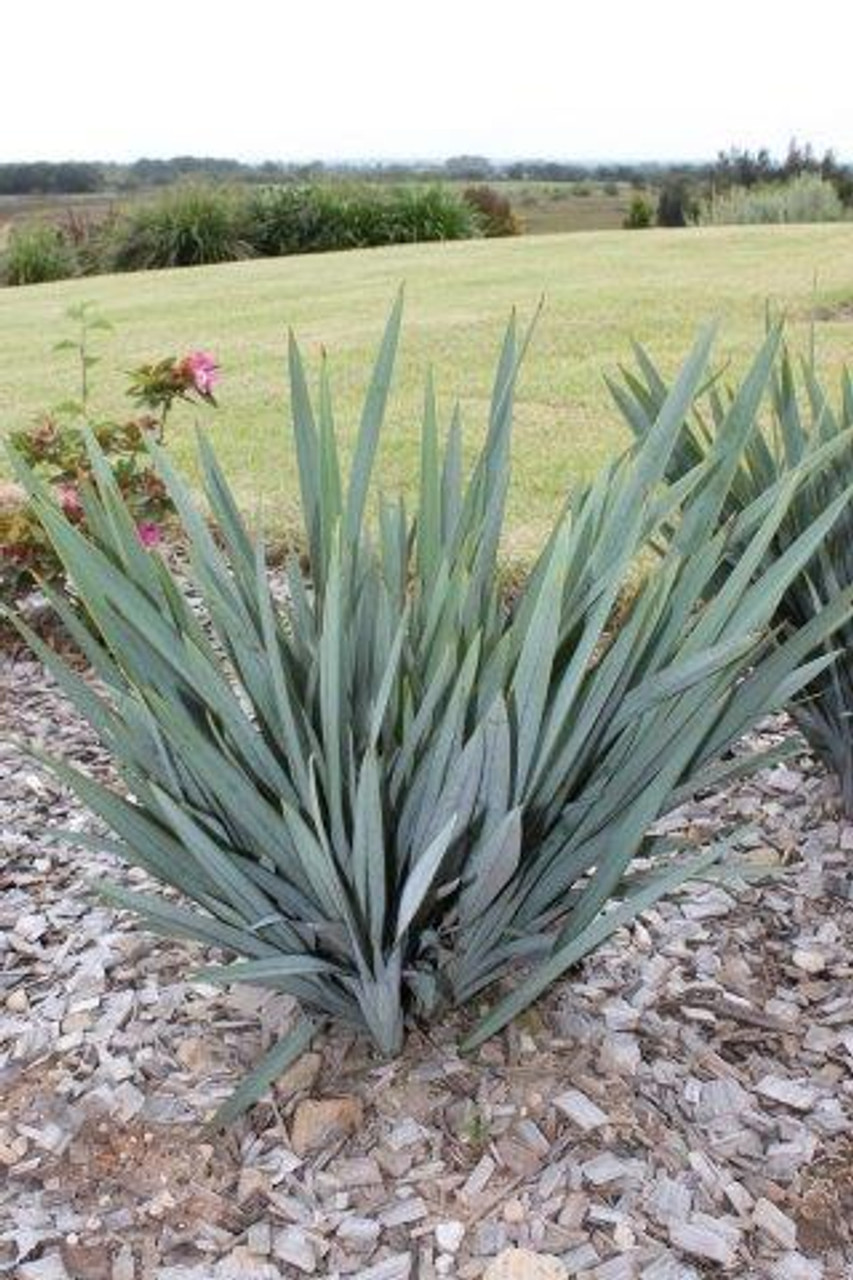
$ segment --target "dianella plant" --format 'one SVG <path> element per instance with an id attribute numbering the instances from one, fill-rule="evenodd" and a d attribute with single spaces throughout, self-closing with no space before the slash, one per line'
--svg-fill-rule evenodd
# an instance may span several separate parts
<path id="1" fill-rule="evenodd" d="M 70 523 L 38 480 L 19 467 L 88 622 L 57 597 L 55 606 L 91 663 L 103 693 L 86 684 L 19 622 L 19 627 L 111 751 L 122 788 L 111 790 L 59 760 L 52 766 L 115 834 L 91 839 L 151 874 L 151 893 L 108 886 L 106 895 L 160 931 L 221 949 L 205 980 L 256 983 L 296 996 L 304 1013 L 217 1116 L 224 1121 L 250 1103 L 326 1021 L 357 1028 L 386 1055 L 400 1050 L 407 1019 L 489 999 L 489 1014 L 470 1026 L 466 1048 L 497 1032 L 608 935 L 690 876 L 701 876 L 719 859 L 722 847 L 684 849 L 648 833 L 657 819 L 690 797 L 762 762 L 732 748 L 763 715 L 789 701 L 834 660 L 819 647 L 850 615 L 853 592 L 845 590 L 785 639 L 771 632 L 781 599 L 823 542 L 850 496 L 839 492 L 772 560 L 767 557 L 808 470 L 787 472 L 725 525 L 720 518 L 774 364 L 769 342 L 725 411 L 725 429 L 676 483 L 665 478 L 710 358 L 711 335 L 701 336 L 639 445 L 570 497 L 511 608 L 500 594 L 497 571 L 509 477 L 514 390 L 524 342 L 511 321 L 498 360 L 485 443 L 466 476 L 458 412 L 440 432 L 433 386 L 425 386 L 416 509 L 395 498 L 372 503 L 373 471 L 401 325 L 398 300 L 381 343 L 347 474 L 341 466 L 326 363 L 313 396 L 295 340 L 289 354 L 293 431 L 310 571 L 288 563 L 284 604 L 271 591 L 262 542 L 245 524 L 206 439 L 199 446 L 205 493 L 217 538 L 156 440 L 148 445 L 187 534 L 194 604 L 160 556 L 143 548 L 95 441 L 91 442 L 93 481 L 85 493 L 88 536 Z M 666 544 L 614 633 L 613 610 L 640 554 L 666 530 Z"/>
<path id="2" fill-rule="evenodd" d="M 782 344 L 782 329 L 777 325 L 767 342 L 776 352 L 773 370 L 766 388 L 763 429 L 753 431 L 744 442 L 720 514 L 721 521 L 736 529 L 739 515 L 765 495 L 774 493 L 781 480 L 799 471 L 809 471 L 787 507 L 767 551 L 765 565 L 782 556 L 810 525 L 841 498 L 840 514 L 805 566 L 782 594 L 773 622 L 779 636 L 784 637 L 805 626 L 853 583 L 853 503 L 842 501 L 853 483 L 853 380 L 847 368 L 842 373 L 838 395 L 831 395 L 818 375 L 814 352 L 797 362 Z M 805 693 L 789 700 L 791 715 L 818 757 L 839 777 L 843 809 L 853 818 L 853 625 L 849 621 L 814 649 L 815 655 L 838 650 L 838 659 L 819 672 Z M 675 482 L 726 445 L 734 392 L 714 379 L 695 400 L 668 463 L 667 474 Z M 636 347 L 637 371 L 623 371 L 623 380 L 610 386 L 638 441 L 646 441 L 671 388 L 646 352 Z M 731 547 L 724 573 L 741 552 L 736 541 Z"/>

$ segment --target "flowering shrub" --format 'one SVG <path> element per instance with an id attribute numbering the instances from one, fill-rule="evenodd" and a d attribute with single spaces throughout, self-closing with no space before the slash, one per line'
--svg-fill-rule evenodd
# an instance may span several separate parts
<path id="1" fill-rule="evenodd" d="M 219 379 L 219 368 L 210 353 L 195 350 L 180 358 L 171 357 L 131 370 L 128 394 L 141 411 L 127 420 L 100 417 L 90 413 L 88 376 L 97 359 L 88 349 L 92 330 L 110 327 L 85 304 L 68 313 L 80 324 L 80 337 L 57 344 L 59 350 L 75 350 L 79 357 L 81 373 L 80 399 L 66 402 L 39 417 L 33 425 L 11 435 L 11 445 L 20 460 L 51 487 L 58 505 L 73 524 L 89 530 L 86 494 L 97 489 L 86 437 L 94 436 L 113 473 L 120 492 L 135 523 L 141 545 L 150 549 L 159 545 L 163 537 L 163 524 L 174 508 L 159 477 L 151 465 L 146 441 L 152 437 L 162 443 L 167 418 L 176 400 L 216 406 L 213 389 Z M 0 595 L 16 595 L 36 582 L 61 579 L 61 565 L 23 491 L 17 485 L 0 485 Z"/>
<path id="2" fill-rule="evenodd" d="M 142 366 L 132 372 L 128 393 L 138 404 L 160 415 L 159 423 L 161 439 L 167 416 L 176 399 L 192 403 L 197 398 L 215 407 L 216 402 L 212 391 L 219 379 L 219 368 L 214 359 L 209 353 L 197 350 L 180 359 L 168 358 L 156 363 Z"/>

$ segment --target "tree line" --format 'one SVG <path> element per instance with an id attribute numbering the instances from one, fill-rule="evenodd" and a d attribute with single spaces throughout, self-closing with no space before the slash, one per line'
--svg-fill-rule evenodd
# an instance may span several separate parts
<path id="1" fill-rule="evenodd" d="M 775 159 L 767 149 L 720 151 L 715 160 L 706 162 L 622 161 L 587 162 L 546 159 L 517 159 L 502 162 L 478 155 L 456 155 L 440 161 L 291 162 L 267 160 L 256 164 L 230 158 L 178 156 L 165 159 L 142 157 L 130 163 L 100 162 L 34 162 L 0 163 L 0 195 L 81 194 L 166 186 L 182 181 L 270 183 L 314 181 L 339 178 L 392 182 L 451 180 L 475 183 L 506 180 L 550 183 L 593 181 L 626 183 L 643 188 L 719 191 L 793 179 L 804 174 L 817 174 L 833 183 L 845 204 L 853 203 L 853 166 L 840 162 L 831 149 L 819 156 L 810 145 L 792 141 L 784 158 Z"/>

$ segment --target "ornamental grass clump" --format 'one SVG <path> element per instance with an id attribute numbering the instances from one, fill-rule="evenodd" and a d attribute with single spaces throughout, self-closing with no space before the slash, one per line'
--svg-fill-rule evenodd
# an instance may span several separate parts
<path id="1" fill-rule="evenodd" d="M 726 842 L 690 851 L 649 833 L 656 820 L 689 797 L 767 759 L 731 752 L 741 735 L 830 664 L 830 655 L 804 659 L 852 610 L 849 590 L 785 642 L 772 643 L 769 628 L 781 596 L 826 536 L 848 495 L 837 498 L 765 569 L 766 552 L 797 490 L 799 478 L 787 476 L 739 517 L 737 548 L 725 585 L 703 605 L 706 588 L 733 552 L 717 518 L 773 363 L 766 346 L 728 409 L 729 432 L 680 483 L 666 485 L 665 472 L 709 360 L 710 337 L 700 339 L 641 445 L 571 496 L 512 608 L 500 597 L 497 569 L 508 484 L 514 389 L 523 346 L 511 322 L 498 361 L 485 444 L 465 479 L 458 411 L 441 442 L 432 383 L 425 390 L 417 503 L 383 497 L 369 520 L 372 477 L 401 322 L 398 301 L 379 349 L 348 474 L 340 464 L 325 357 L 313 398 L 295 340 L 290 345 L 291 403 L 310 575 L 294 557 L 287 566 L 284 604 L 271 592 L 262 542 L 248 531 L 207 441 L 200 438 L 201 471 L 217 538 L 160 446 L 148 445 L 186 530 L 197 610 L 158 554 L 144 550 L 95 441 L 90 442 L 94 481 L 83 497 L 96 542 L 84 536 L 25 467 L 17 468 L 86 611 L 87 627 L 60 602 L 58 606 L 104 688 L 95 692 L 19 621 L 18 626 L 112 752 L 122 789 L 110 790 L 60 760 L 52 768 L 115 833 L 68 838 L 107 847 L 148 873 L 167 893 L 106 886 L 105 895 L 159 931 L 220 948 L 221 958 L 200 971 L 206 981 L 254 983 L 296 996 L 304 1013 L 216 1116 L 222 1123 L 253 1102 L 326 1020 L 366 1033 L 384 1055 L 400 1050 L 407 1019 L 492 1000 L 464 1043 L 471 1048 L 501 1028 L 603 939 L 689 877 L 706 874 Z M 611 635 L 608 621 L 637 557 L 664 525 L 676 532 Z"/>
<path id="2" fill-rule="evenodd" d="M 744 443 L 720 512 L 720 519 L 737 527 L 737 519 L 807 461 L 810 473 L 786 510 L 766 551 L 765 567 L 784 554 L 801 533 L 853 484 L 853 378 L 845 368 L 836 403 L 818 377 L 813 356 L 796 363 L 782 345 L 767 390 L 767 429 L 753 432 Z M 816 754 L 839 778 L 844 812 L 853 817 L 853 626 L 848 622 L 814 649 L 816 654 L 838 651 L 838 659 L 819 672 L 805 694 L 790 701 L 791 715 Z M 783 636 L 804 628 L 823 608 L 853 585 L 853 506 L 848 502 L 812 557 L 782 595 L 773 621 Z M 732 393 L 713 384 L 693 405 L 667 467 L 673 482 L 700 465 L 725 441 Z M 646 440 L 671 389 L 647 354 L 638 347 L 639 373 L 624 373 L 624 382 L 611 387 L 638 440 Z M 740 545 L 733 543 L 726 565 L 737 560 Z"/>

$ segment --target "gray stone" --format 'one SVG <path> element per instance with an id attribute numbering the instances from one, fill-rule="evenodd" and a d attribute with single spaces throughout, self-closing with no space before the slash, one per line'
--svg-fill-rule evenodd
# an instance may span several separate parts
<path id="1" fill-rule="evenodd" d="M 768 1074 L 757 1083 L 756 1090 L 762 1096 L 798 1111 L 805 1112 L 813 1108 L 818 1098 L 818 1091 L 806 1083 Z"/>
<path id="2" fill-rule="evenodd" d="M 669 1237 L 673 1246 L 693 1256 L 717 1263 L 725 1268 L 733 1267 L 737 1254 L 737 1249 L 740 1239 L 740 1232 L 721 1219 L 716 1219 L 704 1214 L 697 1214 L 689 1221 L 669 1224 Z"/>
<path id="3" fill-rule="evenodd" d="M 655 1181 L 644 1206 L 646 1210 L 659 1224 L 666 1226 L 673 1222 L 681 1221 L 689 1216 L 692 1206 L 692 1193 L 688 1187 L 665 1174 L 661 1174 Z"/>
<path id="4" fill-rule="evenodd" d="M 640 1280 L 700 1280 L 697 1271 L 692 1267 L 676 1259 L 674 1255 L 668 1252 L 656 1259 L 642 1270 L 640 1274 Z"/>
<path id="5" fill-rule="evenodd" d="M 761 1196 L 756 1202 L 753 1212 L 753 1225 L 781 1247 L 793 1251 L 797 1241 L 797 1225 L 793 1220 L 770 1201 Z"/>
<path id="6" fill-rule="evenodd" d="M 461 1189 L 461 1194 L 464 1198 L 469 1200 L 479 1195 L 484 1191 L 496 1168 L 495 1160 L 490 1156 L 484 1154 L 478 1162 Z"/>
<path id="7" fill-rule="evenodd" d="M 553 1099 L 554 1106 L 563 1114 L 573 1121 L 583 1132 L 590 1132 L 608 1123 L 608 1116 L 587 1095 L 576 1089 L 568 1089 Z"/>
<path id="8" fill-rule="evenodd" d="M 638 1070 L 642 1062 L 642 1056 L 638 1041 L 635 1036 L 625 1032 L 607 1032 L 603 1039 L 598 1060 L 599 1069 L 605 1074 L 612 1073 L 631 1076 Z"/>
<path id="9" fill-rule="evenodd" d="M 369 1253 L 377 1246 L 381 1232 L 381 1226 L 375 1219 L 364 1217 L 354 1216 L 343 1219 L 337 1229 L 337 1236 L 347 1248 L 357 1253 Z"/>
<path id="10" fill-rule="evenodd" d="M 20 1280 L 70 1280 L 60 1253 L 50 1253 L 37 1260 L 22 1263 L 18 1268 L 16 1273 Z"/>
<path id="11" fill-rule="evenodd" d="M 438 1222 L 435 1227 L 435 1236 L 437 1245 L 441 1252 L 448 1254 L 456 1254 L 460 1247 L 465 1235 L 465 1224 L 457 1219 Z"/>
<path id="12" fill-rule="evenodd" d="M 503 1222 L 492 1219 L 486 1219 L 476 1224 L 474 1234 L 473 1252 L 480 1256 L 490 1256 L 498 1254 L 507 1244 L 507 1227 Z"/>
<path id="13" fill-rule="evenodd" d="M 824 1265 L 819 1259 L 810 1259 L 795 1251 L 786 1254 L 775 1262 L 771 1271 L 772 1280 L 823 1280 L 824 1274 Z"/>
<path id="14" fill-rule="evenodd" d="M 272 1249 L 272 1230 L 269 1223 L 264 1221 L 258 1221 L 250 1226 L 247 1232 L 247 1246 L 253 1253 L 263 1256 L 268 1255 Z"/>
<path id="15" fill-rule="evenodd" d="M 641 1162 L 633 1160 L 629 1161 L 621 1159 L 609 1152 L 605 1152 L 582 1164 L 581 1168 L 584 1178 L 594 1186 L 600 1186 L 625 1179 L 631 1179 L 642 1177 L 643 1171 Z"/>
<path id="16" fill-rule="evenodd" d="M 276 1231 L 273 1241 L 272 1250 L 275 1257 L 302 1272 L 308 1274 L 313 1274 L 317 1266 L 317 1258 L 314 1244 L 305 1231 L 298 1227 L 294 1226 Z"/>
<path id="17" fill-rule="evenodd" d="M 412 1258 L 410 1253 L 397 1253 L 365 1269 L 360 1270 L 351 1276 L 351 1280 L 408 1280 L 412 1266 Z"/>

